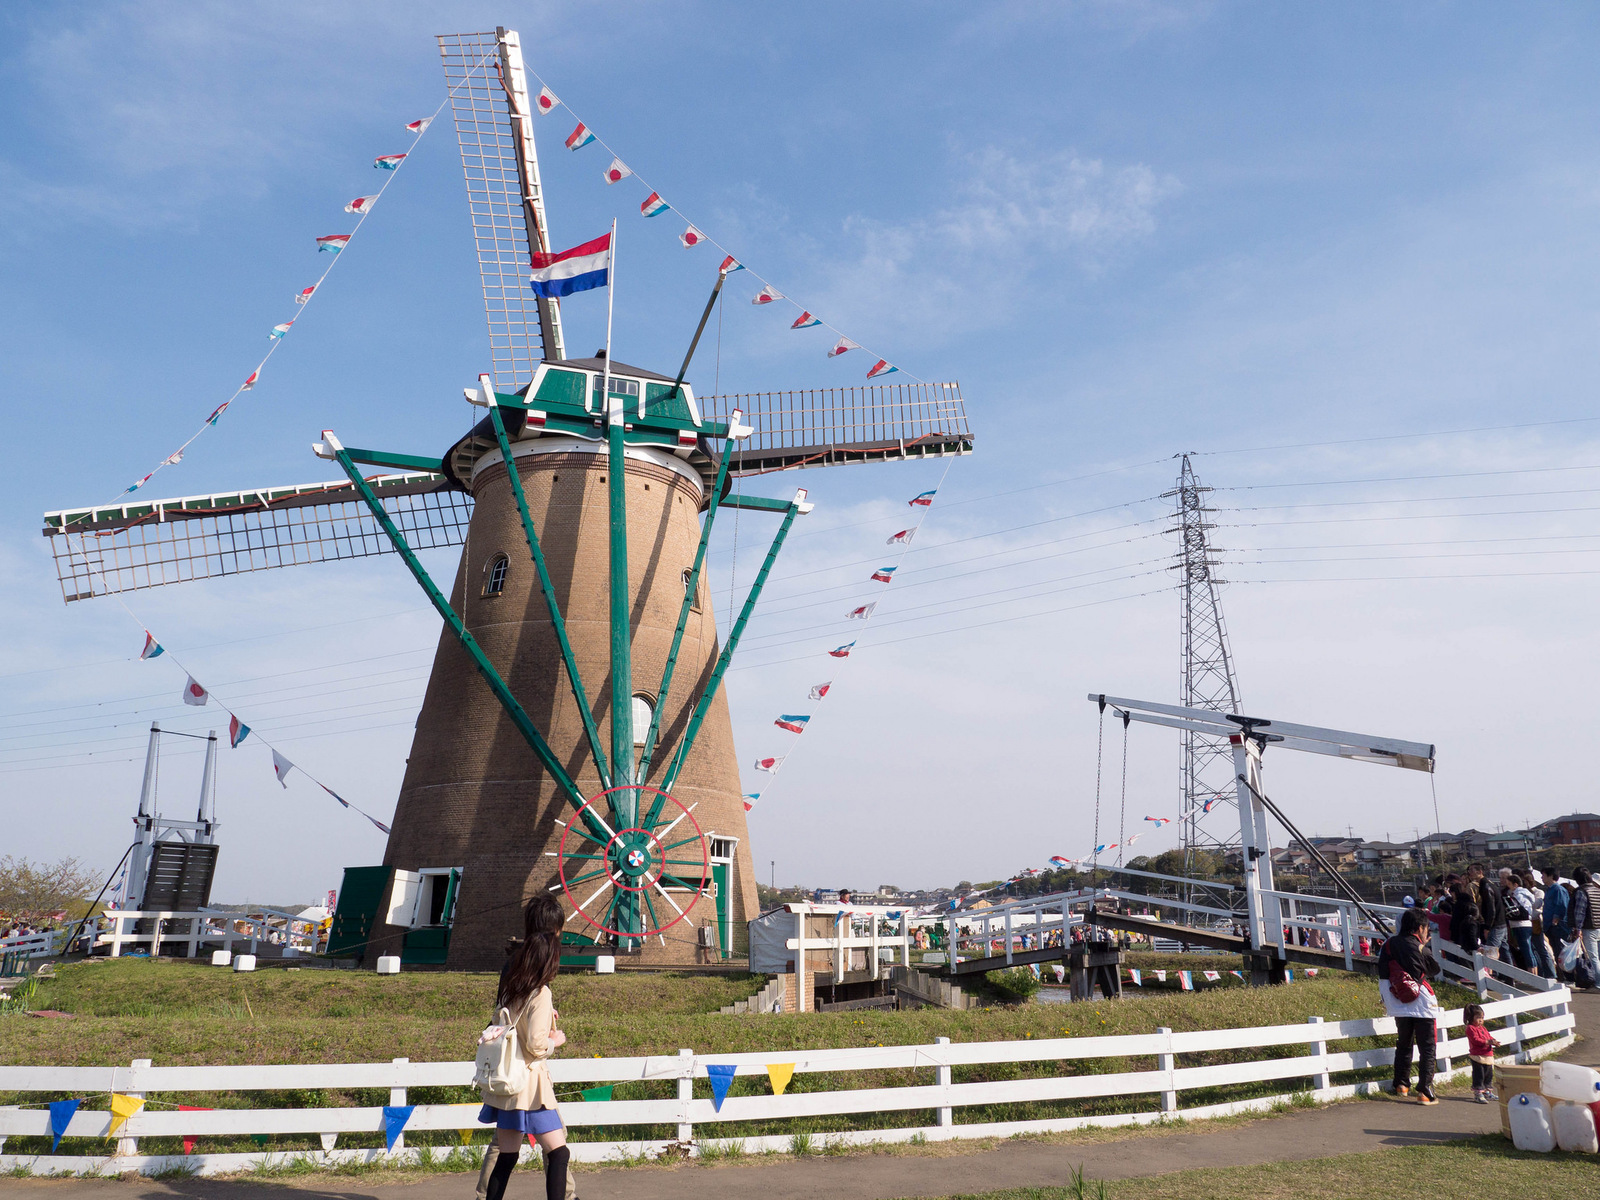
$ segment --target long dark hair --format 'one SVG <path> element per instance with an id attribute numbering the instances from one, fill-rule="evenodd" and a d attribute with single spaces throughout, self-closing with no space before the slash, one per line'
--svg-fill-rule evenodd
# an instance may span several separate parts
<path id="1" fill-rule="evenodd" d="M 526 906 L 524 939 L 502 976 L 496 1005 L 510 1010 L 514 1020 L 526 1000 L 556 977 L 559 966 L 559 939 L 564 920 L 559 903 L 548 893 L 535 896 Z"/>

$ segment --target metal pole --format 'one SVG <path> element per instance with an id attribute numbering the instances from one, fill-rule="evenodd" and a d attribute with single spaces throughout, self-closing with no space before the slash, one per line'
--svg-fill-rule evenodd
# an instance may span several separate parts
<path id="1" fill-rule="evenodd" d="M 667 399 L 676 398 L 678 394 L 698 344 L 726 279 L 726 273 L 719 270 L 718 278 L 706 305 L 685 357 Z"/>
<path id="2" fill-rule="evenodd" d="M 625 448 L 624 435 L 626 415 L 621 397 L 613 398 L 609 391 L 615 285 L 616 223 L 614 219 L 611 234 L 607 292 L 608 298 L 606 352 L 602 375 L 602 403 L 607 411 L 609 464 L 609 599 L 612 729 L 612 760 L 616 786 L 634 783 L 630 610 L 625 485 Z M 631 791 L 616 793 L 613 808 L 622 827 L 633 827 L 636 823 L 637 795 Z"/>
<path id="3" fill-rule="evenodd" d="M 148 871 L 150 847 L 154 839 L 154 810 L 161 730 L 158 722 L 152 722 L 150 731 L 138 813 L 135 819 L 135 833 L 133 857 L 130 861 L 122 895 L 121 907 L 129 908 L 141 905 Z"/>
<path id="4" fill-rule="evenodd" d="M 217 735 L 215 731 L 210 731 L 206 749 L 196 822 L 203 827 L 196 834 L 196 842 L 210 843 L 211 832 L 207 816 L 208 804 L 208 797 L 214 799 L 215 780 L 214 775 L 217 751 Z"/>

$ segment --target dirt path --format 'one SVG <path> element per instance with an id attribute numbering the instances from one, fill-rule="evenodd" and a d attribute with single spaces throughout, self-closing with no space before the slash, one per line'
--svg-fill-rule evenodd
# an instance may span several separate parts
<path id="1" fill-rule="evenodd" d="M 1480 1105 L 1456 1091 L 1432 1109 L 1390 1099 L 1363 1100 L 1207 1130 L 1203 1122 L 1183 1131 L 1135 1134 L 1091 1142 L 1051 1144 L 1020 1142 L 978 1152 L 917 1155 L 862 1154 L 735 1165 L 581 1169 L 577 1181 L 584 1200 L 703 1200 L 709 1193 L 731 1199 L 807 1200 L 820 1195 L 850 1196 L 854 1200 L 883 1200 L 992 1191 L 1011 1187 L 1067 1185 L 1072 1168 L 1082 1167 L 1088 1177 L 1112 1180 L 1189 1169 L 1311 1159 L 1394 1147 L 1430 1144 L 1497 1131 L 1498 1107 Z M 472 1200 L 475 1176 L 445 1175 L 380 1185 L 315 1177 L 286 1182 L 27 1180 L 0 1180 L 0 1200 L 162 1200 L 221 1197 L 225 1200 L 295 1200 L 320 1196 L 332 1200 Z M 1578 994 L 1574 1004 L 1580 1040 L 1561 1057 L 1600 1069 L 1600 993 Z M 507 1200 L 533 1200 L 542 1194 L 542 1177 L 530 1174 L 514 1179 Z"/>

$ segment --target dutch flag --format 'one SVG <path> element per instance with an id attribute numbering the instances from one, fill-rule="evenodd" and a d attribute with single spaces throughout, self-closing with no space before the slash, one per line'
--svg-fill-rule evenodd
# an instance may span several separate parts
<path id="1" fill-rule="evenodd" d="M 838 647 L 827 652 L 830 656 L 838 658 L 847 658 L 850 654 L 853 647 L 856 643 L 852 642 Z"/>
<path id="2" fill-rule="evenodd" d="M 883 359 L 879 359 L 866 375 L 868 379 L 874 378 L 879 376 L 898 372 L 898 368 Z"/>
<path id="3" fill-rule="evenodd" d="M 595 136 L 581 121 L 566 140 L 565 144 L 569 150 L 576 150 L 595 141 Z"/>
<path id="4" fill-rule="evenodd" d="M 746 812 L 751 811 L 755 803 L 759 801 L 760 797 L 760 793 L 750 793 L 748 794 L 743 794 L 743 805 Z"/>
<path id="5" fill-rule="evenodd" d="M 652 191 L 648 197 L 641 203 L 641 214 L 647 218 L 654 217 L 670 210 L 670 205 L 661 198 L 657 192 Z"/>
<path id="6" fill-rule="evenodd" d="M 374 168 L 392 171 L 398 168 L 401 162 L 406 158 L 406 154 L 393 154 L 375 157 Z"/>
<path id="7" fill-rule="evenodd" d="M 737 271 L 746 269 L 732 256 L 728 254 L 724 259 L 719 269 L 721 274 L 725 275 Z"/>
<path id="8" fill-rule="evenodd" d="M 337 253 L 345 247 L 350 239 L 351 235 L 328 235 L 316 238 L 319 252 L 328 252 Z"/>
<path id="9" fill-rule="evenodd" d="M 608 285 L 611 253 L 611 236 L 609 232 L 591 241 L 559 253 L 536 252 L 531 256 L 532 270 L 530 281 L 533 291 L 541 297 L 554 298 Z"/>
<path id="10" fill-rule="evenodd" d="M 1181 991 L 1194 991 L 1192 972 L 1188 970 L 1183 970 L 1178 972 Z"/>
<path id="11" fill-rule="evenodd" d="M 164 649 L 147 630 L 144 646 L 139 656 L 141 660 L 157 657 L 164 653 Z"/>
<path id="12" fill-rule="evenodd" d="M 821 321 L 808 311 L 803 311 L 801 315 L 792 323 L 791 328 L 796 329 L 810 328 L 821 324 Z"/>
<path id="13" fill-rule="evenodd" d="M 931 506 L 937 489 L 933 489 L 919 494 L 908 502 L 908 506 Z"/>
<path id="14" fill-rule="evenodd" d="M 1051 856 L 1050 862 L 1052 866 L 1059 868 L 1064 868 L 1070 865 L 1071 860 L 1061 856 Z"/>
<path id="15" fill-rule="evenodd" d="M 779 718 L 773 723 L 778 727 L 797 734 L 803 733 L 810 719 L 809 715 L 787 714 L 781 714 Z"/>
<path id="16" fill-rule="evenodd" d="M 215 409 L 207 419 L 206 424 L 214 426 L 221 415 L 229 406 L 232 401 L 225 401 Z M 259 373 L 259 367 L 247 380 L 242 390 L 248 390 L 258 381 Z"/>
<path id="17" fill-rule="evenodd" d="M 230 746 L 236 749 L 246 738 L 250 732 L 250 727 L 240 722 L 236 715 L 230 714 L 229 729 Z"/>
<path id="18" fill-rule="evenodd" d="M 877 568 L 870 577 L 872 581 L 881 582 L 885 583 L 890 582 L 893 575 L 897 569 L 896 565 Z"/>
<path id="19" fill-rule="evenodd" d="M 1129 972 L 1132 983 L 1136 986 L 1142 986 L 1142 974 L 1140 969 L 1130 968 Z"/>
<path id="20" fill-rule="evenodd" d="M 1158 827 L 1170 823 L 1171 819 L 1169 818 L 1147 816 L 1143 819 L 1158 826 Z"/>

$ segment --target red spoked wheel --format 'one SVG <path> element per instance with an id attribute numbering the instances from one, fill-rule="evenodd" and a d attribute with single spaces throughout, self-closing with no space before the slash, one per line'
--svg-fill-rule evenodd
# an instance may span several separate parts
<path id="1" fill-rule="evenodd" d="M 671 794 L 649 785 L 637 784 L 613 787 L 594 796 L 565 825 L 558 847 L 558 877 L 561 888 L 577 916 L 594 929 L 621 942 L 659 936 L 685 919 L 711 884 L 708 840 L 688 807 Z M 621 793 L 634 793 L 637 823 L 623 828 L 617 819 Z"/>

